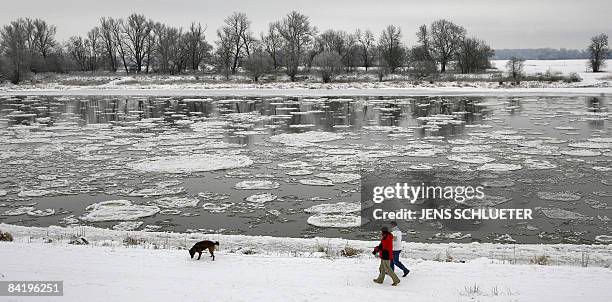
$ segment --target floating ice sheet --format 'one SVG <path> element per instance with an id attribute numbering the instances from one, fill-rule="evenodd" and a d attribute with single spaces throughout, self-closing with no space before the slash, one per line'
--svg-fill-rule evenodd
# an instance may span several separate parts
<path id="1" fill-rule="evenodd" d="M 152 216 L 158 213 L 161 209 L 157 206 L 145 205 L 137 205 L 128 200 L 111 200 L 93 204 L 87 207 L 86 208 L 86 212 L 80 219 L 84 221 L 94 222 L 109 221 L 136 220 L 145 217 Z"/>
<path id="2" fill-rule="evenodd" d="M 139 161 L 134 163 L 128 163 L 127 166 L 132 169 L 144 172 L 173 173 L 182 173 L 203 172 L 227 169 L 231 169 L 245 167 L 252 165 L 253 161 L 248 156 L 242 155 L 223 155 L 201 154 L 193 154 L 195 155 L 176 156 L 156 157 Z"/>

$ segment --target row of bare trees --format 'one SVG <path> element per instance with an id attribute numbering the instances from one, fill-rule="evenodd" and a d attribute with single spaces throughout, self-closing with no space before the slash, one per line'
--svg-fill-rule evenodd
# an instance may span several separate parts
<path id="1" fill-rule="evenodd" d="M 236 12 L 226 18 L 223 25 L 216 31 L 214 47 L 208 43 L 205 35 L 206 27 L 194 22 L 186 29 L 171 26 L 151 20 L 140 14 L 133 14 L 124 19 L 107 17 L 100 19 L 99 24 L 82 36 L 75 36 L 62 43 L 55 41 L 56 27 L 38 19 L 18 19 L 0 29 L 0 72 L 16 84 L 31 72 L 95 71 L 101 70 L 146 73 L 152 72 L 173 74 L 185 72 L 214 71 L 221 73 L 227 77 L 242 70 L 247 71 L 255 81 L 269 72 L 285 72 L 292 81 L 296 80 L 301 72 L 309 72 L 312 68 L 321 73 L 322 81 L 328 81 L 339 72 L 351 72 L 362 66 L 366 71 L 373 67 L 381 80 L 386 74 L 409 70 L 416 78 L 424 78 L 440 72 L 445 73 L 450 66 L 455 72 L 466 73 L 479 72 L 490 67 L 489 61 L 495 52 L 482 40 L 468 36 L 465 28 L 444 19 L 420 27 L 416 33 L 418 44 L 408 48 L 402 41 L 402 31 L 399 26 L 389 25 L 377 37 L 369 29 L 359 29 L 352 33 L 332 29 L 321 32 L 311 23 L 308 17 L 294 10 L 278 21 L 269 24 L 266 31 L 255 36 L 251 26 L 251 22 L 244 13 Z M 599 70 L 608 52 L 607 35 L 594 37 L 590 47 L 594 71 Z"/>

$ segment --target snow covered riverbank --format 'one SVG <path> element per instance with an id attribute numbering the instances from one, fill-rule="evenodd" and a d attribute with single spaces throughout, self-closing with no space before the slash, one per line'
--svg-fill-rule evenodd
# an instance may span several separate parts
<path id="1" fill-rule="evenodd" d="M 115 88 L 103 89 L 87 87 L 75 87 L 59 89 L 42 88 L 24 89 L 14 89 L 0 88 L 0 96 L 27 96 L 31 95 L 48 96 L 179 96 L 205 96 L 212 97 L 216 96 L 239 97 L 276 97 L 280 96 L 295 97 L 301 97 L 368 96 L 496 96 L 501 97 L 524 96 L 560 96 L 596 96 L 612 94 L 612 87 L 570 87 L 548 88 L 499 88 L 467 87 L 449 87 L 427 88 L 422 87 L 404 88 L 391 87 L 385 88 L 341 88 L 329 87 L 307 88 L 266 88 L 262 87 L 246 88 L 190 88 L 192 89 L 167 87 L 129 88 Z"/>
<path id="2" fill-rule="evenodd" d="M 491 63 L 498 69 L 492 73 L 476 74 L 447 74 L 432 82 L 414 80 L 407 75 L 397 74 L 391 75 L 383 82 L 378 82 L 374 74 L 355 73 L 340 75 L 333 83 L 322 83 L 314 76 L 303 81 L 291 82 L 282 76 L 276 81 L 256 83 L 250 81 L 246 75 L 236 75 L 229 81 L 219 75 L 209 74 L 196 76 L 187 74 L 179 75 L 143 74 L 139 75 L 111 74 L 94 74 L 38 75 L 32 83 L 0 86 L 0 95 L 166 95 L 249 96 L 405 96 L 436 95 L 521 96 L 530 95 L 553 96 L 612 94 L 612 72 L 606 71 L 598 73 L 588 72 L 585 60 L 529 60 L 525 62 L 525 74 L 531 80 L 524 80 L 518 86 L 507 82 L 500 84 L 497 79 L 507 73 L 504 60 L 496 60 Z M 581 82 L 547 81 L 552 76 L 568 76 L 572 74 L 580 78 Z"/>
<path id="3" fill-rule="evenodd" d="M 347 247 L 360 251 L 360 255 L 368 255 L 372 248 L 377 245 L 378 241 L 349 240 L 341 238 L 300 238 L 192 233 L 183 233 L 132 231 L 123 231 L 83 226 L 60 227 L 56 226 L 46 227 L 27 227 L 0 223 L 0 230 L 10 232 L 18 241 L 29 242 L 50 242 L 57 244 L 67 243 L 73 236 L 83 236 L 94 246 L 122 246 L 126 235 L 140 240 L 143 246 L 150 248 L 175 248 L 182 249 L 189 248 L 196 242 L 203 240 L 222 241 L 221 251 L 277 256 L 277 255 L 312 258 L 323 257 L 338 257 L 343 249 Z M 443 260 L 450 256 L 455 261 L 467 261 L 481 258 L 485 258 L 504 263 L 530 264 L 536 256 L 547 256 L 551 265 L 582 266 L 583 255 L 589 257 L 589 266 L 612 268 L 612 245 L 534 244 L 455 243 L 428 243 L 406 242 L 404 246 L 406 257 L 425 260 Z"/>
<path id="4" fill-rule="evenodd" d="M 208 256 L 199 261 L 191 260 L 186 250 L 144 248 L 148 246 L 127 247 L 107 241 L 97 241 L 87 246 L 75 246 L 59 242 L 47 243 L 21 237 L 31 230 L 33 239 L 44 233 L 44 229 L 15 227 L 1 224 L 2 229 L 17 233 L 16 242 L 0 242 L 0 280 L 64 280 L 64 297 L 46 297 L 44 301 L 244 301 L 361 301 L 402 299 L 408 301 L 556 301 L 607 301 L 612 294 L 609 281 L 612 277 L 612 269 L 599 267 L 522 265 L 507 264 L 503 261 L 478 258 L 461 263 L 450 263 L 419 259 L 412 254 L 417 245 L 408 245 L 405 262 L 413 271 L 396 287 L 391 287 L 388 279 L 383 286 L 372 282 L 377 273 L 378 260 L 367 253 L 354 258 L 336 257 L 306 257 L 272 252 L 288 247 L 305 247 L 302 243 L 313 240 L 300 239 L 235 236 L 218 236 L 222 247 L 213 263 Z M 244 244 L 267 242 L 268 253 L 232 251 L 230 247 L 240 242 Z M 120 232 L 100 231 L 96 235 L 91 228 L 83 231 L 89 239 L 124 234 Z M 41 300 L 41 297 L 25 299 L 21 297 L 4 300 L 9 301 Z M 479 249 L 488 245 L 465 247 L 455 246 L 461 249 Z M 49 239 L 60 229 L 50 228 Z M 556 246 L 549 249 L 559 251 L 569 247 Z M 178 239 L 180 235 L 172 234 L 166 238 Z M 605 248 L 609 252 L 609 247 L 593 246 L 594 250 Z M 134 237 L 146 234 L 133 232 Z"/>

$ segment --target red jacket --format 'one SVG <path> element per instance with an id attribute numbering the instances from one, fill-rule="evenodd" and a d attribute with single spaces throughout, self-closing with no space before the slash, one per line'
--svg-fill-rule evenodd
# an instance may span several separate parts
<path id="1" fill-rule="evenodd" d="M 384 233 L 380 243 L 378 247 L 375 248 L 375 252 L 378 252 L 381 259 L 386 260 L 392 260 L 393 258 L 393 235 L 389 232 L 385 232 L 387 233 Z"/>

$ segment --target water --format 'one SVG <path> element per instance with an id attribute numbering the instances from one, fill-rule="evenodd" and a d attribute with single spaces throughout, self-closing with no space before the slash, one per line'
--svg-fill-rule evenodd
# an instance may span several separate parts
<path id="1" fill-rule="evenodd" d="M 429 230 L 409 231 L 408 240 L 427 242 L 455 240 L 464 236 L 463 241 L 508 242 L 507 234 L 519 243 L 547 242 L 592 243 L 599 235 L 611 235 L 609 219 L 612 215 L 612 143 L 609 99 L 589 97 L 412 97 L 275 98 L 179 97 L 3 97 L 0 101 L 0 222 L 32 226 L 83 224 L 105 227 L 117 226 L 121 221 L 87 220 L 88 205 L 113 200 L 130 200 L 129 213 L 141 216 L 149 209 L 158 207 L 155 215 L 135 218 L 138 230 L 204 232 L 302 237 L 325 236 L 361 239 L 370 238 L 375 234 L 356 227 L 318 227 L 317 219 L 306 220 L 316 214 L 303 211 L 319 204 L 355 203 L 360 201 L 360 181 L 353 179 L 327 186 L 303 184 L 314 180 L 320 184 L 333 184 L 324 177 L 353 176 L 374 167 L 387 169 L 390 173 L 441 167 L 469 175 L 484 164 L 472 162 L 485 156 L 495 164 L 520 165 L 520 170 L 504 172 L 487 171 L 484 177 L 493 195 L 512 198 L 504 207 L 523 206 L 535 209 L 539 218 L 531 222 L 519 223 L 488 222 L 475 232 L 456 234 L 445 226 L 435 225 Z M 278 183 L 277 189 L 236 190 L 236 183 L 252 180 Z M 235 169 L 200 172 L 204 166 L 214 169 L 220 159 L 235 160 L 248 157 L 252 164 L 238 163 Z M 350 223 L 358 212 L 336 214 L 335 223 Z M 182 167 L 188 172 L 172 173 L 157 166 L 167 161 L 171 156 L 171 168 Z M 261 195 L 266 202 L 250 202 L 247 197 L 264 193 L 275 195 Z M 116 215 L 112 206 L 102 207 Z M 335 206 L 332 211 L 343 212 Z"/>

